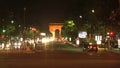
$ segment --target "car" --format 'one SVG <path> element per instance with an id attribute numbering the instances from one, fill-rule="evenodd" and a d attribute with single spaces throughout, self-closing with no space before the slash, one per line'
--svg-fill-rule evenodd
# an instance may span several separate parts
<path id="1" fill-rule="evenodd" d="M 94 45 L 96 44 L 92 45 L 84 45 L 83 50 L 83 52 L 93 52 L 91 51 L 97 52 L 98 50 L 98 45 Z"/>
<path id="2" fill-rule="evenodd" d="M 90 51 L 94 51 L 97 52 L 98 50 L 98 45 L 89 45 L 88 48 L 89 53 Z"/>

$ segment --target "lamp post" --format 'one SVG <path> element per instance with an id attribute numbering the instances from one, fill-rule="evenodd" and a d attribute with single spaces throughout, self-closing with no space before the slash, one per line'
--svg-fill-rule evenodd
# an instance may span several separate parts
<path id="1" fill-rule="evenodd" d="M 24 7 L 24 26 L 25 28 L 26 18 L 25 20 L 26 16 L 25 18 L 26 12 L 26 7 Z"/>
<path id="2" fill-rule="evenodd" d="M 26 14 L 26 7 L 24 7 L 24 15 L 23 28 L 23 41 L 25 45 L 25 43 L 26 31 L 26 25 L 25 27 L 26 20 L 26 16 L 25 18 Z"/>
<path id="3" fill-rule="evenodd" d="M 91 23 L 91 40 L 93 38 L 94 32 L 94 23 Z M 95 12 L 95 10 L 94 9 L 91 10 L 92 14 L 92 16 Z"/>

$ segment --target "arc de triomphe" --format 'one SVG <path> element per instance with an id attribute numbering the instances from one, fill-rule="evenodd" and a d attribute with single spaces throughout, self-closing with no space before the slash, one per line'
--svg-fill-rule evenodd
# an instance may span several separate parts
<path id="1" fill-rule="evenodd" d="M 49 26 L 49 30 L 52 34 L 54 39 L 58 37 L 61 37 L 61 32 L 63 24 L 64 23 L 50 23 Z"/>

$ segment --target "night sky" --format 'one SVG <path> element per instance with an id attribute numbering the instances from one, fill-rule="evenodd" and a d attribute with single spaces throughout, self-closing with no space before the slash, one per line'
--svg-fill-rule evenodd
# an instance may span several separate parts
<path id="1" fill-rule="evenodd" d="M 101 5 L 104 9 L 103 5 L 107 5 L 106 7 L 109 7 L 113 9 L 117 7 L 118 6 L 117 1 L 118 0 L 105 0 L 107 1 L 103 0 L 0 0 L 0 21 L 4 20 L 2 19 L 8 20 L 12 14 L 15 16 L 13 16 L 15 19 L 16 23 L 23 24 L 24 16 L 24 7 L 26 7 L 25 18 L 26 22 L 25 22 L 27 26 L 29 22 L 29 25 L 40 25 L 40 27 L 46 29 L 49 26 L 46 26 L 49 23 L 64 22 L 67 18 L 68 20 L 69 16 L 77 16 L 78 14 L 78 18 L 81 12 L 81 14 L 88 10 L 85 9 L 88 9 L 97 8 L 96 5 L 100 7 Z M 102 1 L 103 1 L 102 3 L 98 3 Z M 108 4 L 107 6 L 108 3 L 106 2 L 109 2 L 109 6 Z M 45 28 L 43 27 L 47 27 Z"/>

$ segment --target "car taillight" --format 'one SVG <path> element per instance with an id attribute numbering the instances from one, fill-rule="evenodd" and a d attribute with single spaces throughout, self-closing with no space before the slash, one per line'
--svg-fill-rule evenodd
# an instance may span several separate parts
<path id="1" fill-rule="evenodd" d="M 89 46 L 90 50 L 92 47 L 93 46 Z"/>
<path id="2" fill-rule="evenodd" d="M 99 46 L 96 47 L 99 48 Z"/>

